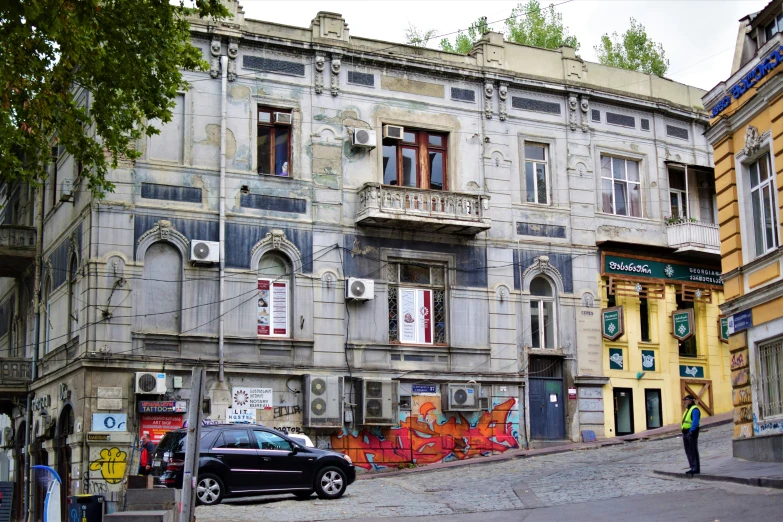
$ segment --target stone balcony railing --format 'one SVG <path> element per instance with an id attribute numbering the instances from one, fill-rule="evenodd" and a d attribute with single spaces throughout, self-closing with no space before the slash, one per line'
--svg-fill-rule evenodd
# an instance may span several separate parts
<path id="1" fill-rule="evenodd" d="M 34 261 L 36 246 L 36 229 L 33 227 L 4 224 L 0 226 L 0 277 L 16 277 L 22 274 L 30 265 Z"/>
<path id="2" fill-rule="evenodd" d="M 483 195 L 383 185 L 375 183 L 367 183 L 358 192 L 359 199 L 356 220 L 357 225 L 413 230 L 441 233 L 467 235 L 474 235 L 491 228 L 491 219 L 485 215 L 489 207 L 489 197 Z"/>
<path id="3" fill-rule="evenodd" d="M 16 385 L 29 383 L 31 379 L 31 360 L 22 358 L 0 358 L 0 384 L 5 385 Z"/>
<path id="4" fill-rule="evenodd" d="M 666 228 L 667 233 L 668 245 L 672 248 L 678 248 L 677 252 L 695 251 L 720 255 L 720 245 L 719 226 L 716 224 L 694 221 L 682 221 L 668 224 Z"/>

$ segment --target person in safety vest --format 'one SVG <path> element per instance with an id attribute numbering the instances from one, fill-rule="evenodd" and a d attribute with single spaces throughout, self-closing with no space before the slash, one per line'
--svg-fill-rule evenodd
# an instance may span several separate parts
<path id="1" fill-rule="evenodd" d="M 691 476 L 695 474 L 700 474 L 700 462 L 698 448 L 698 440 L 700 420 L 700 410 L 695 404 L 694 396 L 686 395 L 683 400 L 685 404 L 685 411 L 682 417 L 682 433 L 685 452 L 689 463 L 689 470 L 685 473 Z"/>

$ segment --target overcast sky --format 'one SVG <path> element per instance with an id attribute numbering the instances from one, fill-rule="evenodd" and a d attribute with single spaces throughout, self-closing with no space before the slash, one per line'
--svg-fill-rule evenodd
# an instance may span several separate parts
<path id="1" fill-rule="evenodd" d="M 603 33 L 624 32 L 629 25 L 629 18 L 634 17 L 644 25 L 652 39 L 663 44 L 670 66 L 666 77 L 709 90 L 729 75 L 738 28 L 738 20 L 745 15 L 762 9 L 770 0 L 659 0 L 655 1 L 573 0 L 557 7 L 571 33 L 579 39 L 581 46 L 579 53 L 587 61 L 597 61 L 594 48 Z M 466 28 L 480 16 L 487 16 L 489 21 L 502 20 L 519 1 L 406 0 L 358 0 L 346 1 L 318 0 L 240 0 L 247 17 L 307 28 L 317 12 L 322 10 L 342 13 L 353 35 L 393 42 L 404 42 L 406 28 L 410 22 L 422 29 L 436 29 L 439 35 Z M 558 4 L 565 0 L 541 0 L 541 5 Z M 502 31 L 503 23 L 499 22 L 492 27 Z"/>

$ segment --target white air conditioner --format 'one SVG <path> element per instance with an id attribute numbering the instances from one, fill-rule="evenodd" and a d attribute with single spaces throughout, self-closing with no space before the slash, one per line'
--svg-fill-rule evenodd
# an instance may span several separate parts
<path id="1" fill-rule="evenodd" d="M 52 426 L 52 419 L 50 415 L 41 415 L 39 421 L 35 424 L 36 431 L 35 436 L 40 438 L 47 436 L 47 432 Z"/>
<path id="2" fill-rule="evenodd" d="M 370 425 L 391 426 L 397 424 L 394 413 L 394 404 L 396 401 L 396 393 L 397 383 L 393 381 L 373 380 L 363 380 L 359 383 L 356 383 L 358 394 L 358 400 L 361 410 L 360 425 Z"/>
<path id="3" fill-rule="evenodd" d="M 363 300 L 372 300 L 374 297 L 374 281 L 369 279 L 348 278 L 346 282 L 346 299 Z"/>
<path id="4" fill-rule="evenodd" d="M 135 394 L 155 394 L 157 395 L 166 393 L 167 389 L 166 382 L 166 373 L 140 372 L 136 372 L 135 377 Z"/>
<path id="5" fill-rule="evenodd" d="M 283 124 L 292 125 L 292 113 L 274 112 L 274 122 L 277 124 Z"/>
<path id="6" fill-rule="evenodd" d="M 3 432 L 2 447 L 9 447 L 13 446 L 14 440 L 14 433 L 12 427 L 4 427 Z"/>
<path id="7" fill-rule="evenodd" d="M 390 125 L 383 125 L 383 138 L 402 140 L 404 136 L 404 127 L 400 126 Z"/>
<path id="8" fill-rule="evenodd" d="M 191 246 L 190 261 L 197 263 L 217 263 L 220 261 L 219 256 L 219 242 L 196 240 L 191 240 Z"/>
<path id="9" fill-rule="evenodd" d="M 305 427 L 320 427 L 343 428 L 343 406 L 344 378 L 340 376 L 314 375 L 307 374 L 303 376 L 304 394 L 303 423 Z"/>
<path id="10" fill-rule="evenodd" d="M 469 384 L 447 384 L 447 403 L 445 411 L 479 411 L 481 406 L 480 395 L 480 384 L 471 383 Z"/>
<path id="11" fill-rule="evenodd" d="M 374 131 L 366 129 L 354 129 L 352 137 L 352 144 L 354 147 L 371 148 L 376 148 L 376 135 Z"/>
<path id="12" fill-rule="evenodd" d="M 60 201 L 68 202 L 72 200 L 73 196 L 73 180 L 69 178 L 63 180 L 61 187 Z"/>

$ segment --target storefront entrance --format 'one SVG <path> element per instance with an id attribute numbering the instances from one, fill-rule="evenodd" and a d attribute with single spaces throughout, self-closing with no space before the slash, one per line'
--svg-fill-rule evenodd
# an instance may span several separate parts
<path id="1" fill-rule="evenodd" d="M 614 388 L 613 392 L 614 400 L 615 426 L 615 432 L 617 436 L 626 435 L 634 433 L 633 414 L 633 393 L 631 389 L 625 388 Z"/>
<path id="2" fill-rule="evenodd" d="M 538 440 L 560 440 L 565 439 L 565 411 L 566 405 L 563 399 L 563 364 L 561 359 L 548 357 L 529 357 L 529 393 L 531 433 L 531 439 Z"/>

